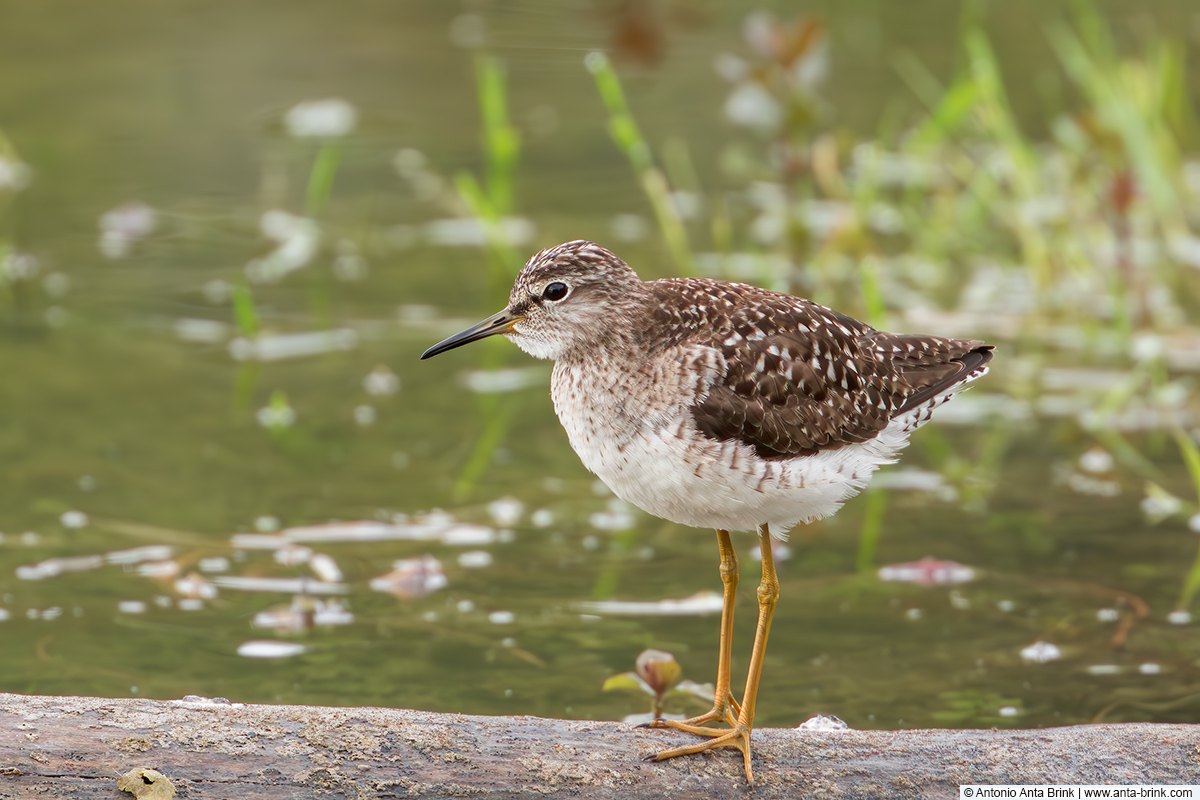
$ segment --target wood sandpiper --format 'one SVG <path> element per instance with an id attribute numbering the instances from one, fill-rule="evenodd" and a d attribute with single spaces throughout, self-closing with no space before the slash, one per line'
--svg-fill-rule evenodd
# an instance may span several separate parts
<path id="1" fill-rule="evenodd" d="M 502 334 L 532 356 L 554 360 L 551 389 L 555 410 L 582 462 L 620 498 L 656 516 L 685 525 L 716 528 L 723 593 L 719 662 L 712 710 L 684 722 L 657 720 L 650 727 L 670 727 L 704 737 L 706 741 L 649 755 L 654 762 L 727 746 L 741 750 L 748 782 L 753 783 L 750 740 L 757 691 L 770 626 L 779 591 L 771 548 L 771 529 L 781 536 L 795 525 L 828 516 L 864 487 L 879 465 L 891 462 L 914 430 L 966 384 L 986 374 L 993 347 L 975 340 L 886 333 L 813 302 L 747 285 L 700 278 L 672 278 L 643 282 L 624 261 L 592 241 L 573 241 L 538 252 L 518 273 L 506 309 L 426 350 L 423 359 L 489 336 Z M 759 535 L 762 559 L 758 622 L 744 695 L 738 703 L 730 688 L 732 624 L 739 565 L 728 531 L 754 529 Z"/>

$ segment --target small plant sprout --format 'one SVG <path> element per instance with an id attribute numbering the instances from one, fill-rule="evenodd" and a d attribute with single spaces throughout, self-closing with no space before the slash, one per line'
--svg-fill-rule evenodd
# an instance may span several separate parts
<path id="1" fill-rule="evenodd" d="M 682 670 L 671 653 L 655 649 L 646 649 L 639 654 L 635 662 L 635 671 L 609 677 L 602 687 L 605 692 L 614 690 L 642 692 L 651 697 L 650 719 L 662 718 L 662 708 L 666 699 L 676 696 L 694 696 L 709 701 L 713 698 L 712 685 L 701 685 L 689 680 L 680 681 Z M 634 715 L 638 720 L 645 715 Z"/>

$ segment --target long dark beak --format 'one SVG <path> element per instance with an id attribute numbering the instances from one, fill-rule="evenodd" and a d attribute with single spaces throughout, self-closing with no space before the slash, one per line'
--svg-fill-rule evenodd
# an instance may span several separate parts
<path id="1" fill-rule="evenodd" d="M 422 360 L 429 358 L 466 344 L 494 335 L 508 333 L 518 321 L 524 318 L 505 309 L 427 349 L 421 356 Z"/>

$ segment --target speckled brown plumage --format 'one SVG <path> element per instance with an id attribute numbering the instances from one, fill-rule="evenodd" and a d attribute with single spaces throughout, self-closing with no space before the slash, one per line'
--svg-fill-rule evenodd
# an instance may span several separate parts
<path id="1" fill-rule="evenodd" d="M 991 358 L 991 347 L 979 341 L 886 333 L 809 301 L 742 284 L 694 278 L 661 280 L 648 283 L 656 304 L 644 344 L 649 349 L 689 344 L 717 349 L 724 367 L 723 373 L 690 408 L 698 431 L 715 440 L 737 440 L 753 447 L 759 457 L 769 459 L 792 458 L 867 440 L 886 427 L 889 422 L 977 370 Z"/>

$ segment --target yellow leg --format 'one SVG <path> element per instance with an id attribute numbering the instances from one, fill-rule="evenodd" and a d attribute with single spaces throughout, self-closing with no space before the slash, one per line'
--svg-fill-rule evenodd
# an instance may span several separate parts
<path id="1" fill-rule="evenodd" d="M 735 597 L 739 579 L 738 560 L 728 531 L 717 529 L 720 558 L 720 573 L 723 584 L 723 604 L 720 634 L 720 648 L 717 677 L 714 694 L 714 705 L 710 711 L 685 721 L 664 720 L 660 719 L 646 723 L 646 727 L 661 728 L 673 728 L 701 735 L 719 735 L 728 729 L 707 727 L 708 723 L 723 722 L 731 726 L 735 725 L 740 708 L 731 691 L 731 654 Z"/>
<path id="2" fill-rule="evenodd" d="M 759 614 L 754 645 L 745 690 L 736 720 L 731 729 L 721 729 L 698 727 L 690 732 L 713 738 L 705 742 L 660 752 L 647 759 L 661 761 L 679 756 L 703 752 L 721 747 L 735 747 L 742 752 L 748 782 L 753 785 L 753 773 L 751 759 L 750 736 L 754 720 L 756 699 L 770 626 L 779 594 L 779 585 L 775 570 L 768 526 L 764 524 L 758 528 L 762 558 L 762 577 L 758 590 Z"/>

